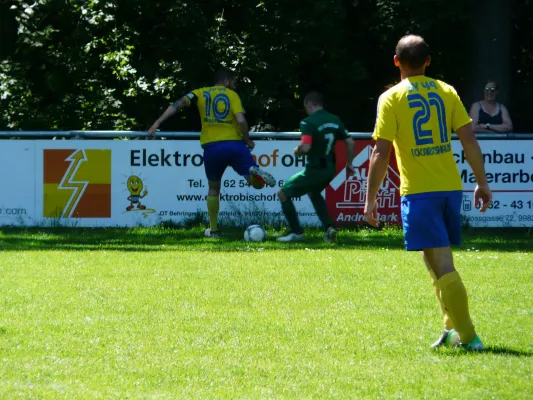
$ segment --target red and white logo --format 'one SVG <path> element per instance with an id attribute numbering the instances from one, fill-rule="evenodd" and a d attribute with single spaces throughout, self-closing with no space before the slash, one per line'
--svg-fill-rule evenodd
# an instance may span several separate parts
<path id="1" fill-rule="evenodd" d="M 349 176 L 346 167 L 346 150 L 343 142 L 336 142 L 336 175 L 326 190 L 326 200 L 331 218 L 339 226 L 365 222 L 364 208 L 367 186 L 369 163 L 374 141 L 370 140 L 356 140 L 355 145 L 355 156 L 353 162 L 355 172 L 354 176 Z M 396 164 L 394 153 L 392 151 L 388 170 L 377 196 L 379 219 L 383 222 L 391 224 L 401 224 L 400 209 L 400 177 Z"/>

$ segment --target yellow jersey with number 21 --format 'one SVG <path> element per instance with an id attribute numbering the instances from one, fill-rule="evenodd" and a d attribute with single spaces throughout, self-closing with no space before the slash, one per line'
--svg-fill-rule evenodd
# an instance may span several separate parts
<path id="1" fill-rule="evenodd" d="M 242 136 L 239 129 L 236 118 L 237 113 L 244 112 L 241 101 L 237 93 L 230 89 L 223 86 L 212 86 L 193 90 L 185 96 L 189 101 L 189 105 L 192 101 L 197 104 L 202 124 L 202 128 L 200 138 L 201 145 L 213 142 L 233 140 L 242 140 Z"/>
<path id="2" fill-rule="evenodd" d="M 404 196 L 408 194 L 462 190 L 462 184 L 451 147 L 451 133 L 472 121 L 454 88 L 444 82 L 421 75 L 407 78 L 381 95 L 378 102 L 378 109 L 375 129 L 373 135 L 374 140 L 383 139 L 393 142 L 401 178 L 400 194 Z"/>

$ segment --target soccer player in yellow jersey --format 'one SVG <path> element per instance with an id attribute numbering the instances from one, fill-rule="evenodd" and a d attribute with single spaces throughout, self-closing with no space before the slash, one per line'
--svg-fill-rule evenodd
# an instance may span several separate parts
<path id="1" fill-rule="evenodd" d="M 371 158 L 368 176 L 365 215 L 369 224 L 378 226 L 378 209 L 376 197 L 388 166 L 390 151 L 394 147 L 401 178 L 401 210 L 406 250 L 420 250 L 433 281 L 433 285 L 443 314 L 444 333 L 432 346 L 452 345 L 472 350 L 483 350 L 483 345 L 476 333 L 469 314 L 467 294 L 461 278 L 454 267 L 451 246 L 461 244 L 461 222 L 462 182 L 451 149 L 451 133 L 455 132 L 460 140 L 477 182 L 474 194 L 475 204 L 480 206 L 481 214 L 487 210 L 493 198 L 487 182 L 481 150 L 471 126 L 471 120 L 454 88 L 443 82 L 425 76 L 425 69 L 430 63 L 429 47 L 420 36 L 408 35 L 398 41 L 394 63 L 400 70 L 401 82 L 382 94 L 378 102 L 377 120 L 373 137 L 376 142 Z"/>
<path id="2" fill-rule="evenodd" d="M 200 136 L 200 143 L 204 151 L 204 166 L 208 182 L 207 206 L 210 226 L 205 232 L 205 236 L 215 238 L 219 236 L 218 227 L 218 221 L 221 181 L 225 169 L 230 166 L 240 175 L 245 177 L 251 185 L 257 188 L 262 188 L 265 184 L 272 187 L 276 184 L 272 175 L 258 167 L 250 152 L 255 147 L 255 143 L 249 138 L 248 125 L 240 99 L 235 91 L 236 81 L 235 75 L 229 69 L 221 69 L 215 73 L 214 86 L 197 89 L 189 93 L 170 106 L 155 122 L 149 130 L 149 135 L 153 136 L 161 123 L 181 109 L 193 103 L 198 107 L 202 124 L 202 130 Z"/>

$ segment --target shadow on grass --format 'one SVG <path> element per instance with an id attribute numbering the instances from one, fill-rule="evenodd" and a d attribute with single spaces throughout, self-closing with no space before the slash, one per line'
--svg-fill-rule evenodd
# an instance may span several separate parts
<path id="1" fill-rule="evenodd" d="M 449 350 L 441 354 L 454 357 L 467 355 L 470 356 L 475 355 L 492 354 L 513 357 L 533 357 L 533 351 L 522 350 L 514 349 L 503 346 L 486 346 L 483 351 L 470 351 L 458 350 L 460 351 Z"/>
<path id="2" fill-rule="evenodd" d="M 276 243 L 276 238 L 281 235 L 281 231 L 268 230 L 268 240 L 260 243 L 248 243 L 243 240 L 243 230 L 239 228 L 227 228 L 223 230 L 224 235 L 218 239 L 209 239 L 204 237 L 202 228 L 182 229 L 158 227 L 129 229 L 123 228 L 6 228 L 0 231 L 0 248 L 6 251 L 43 250 L 73 250 L 77 251 L 90 250 L 145 251 L 238 251 L 259 249 L 266 250 L 323 249 L 337 249 L 344 250 L 348 247 L 361 248 L 365 247 L 399 249 L 403 247 L 403 240 L 399 232 L 344 231 L 340 234 L 341 238 L 337 244 L 324 243 L 323 233 L 317 229 L 309 229 L 306 233 L 306 239 L 300 242 L 284 244 Z"/>
<path id="3" fill-rule="evenodd" d="M 7 251 L 57 250 L 83 251 L 88 250 L 145 251 L 253 251 L 257 249 L 268 250 L 324 249 L 331 250 L 364 249 L 372 250 L 381 249 L 404 249 L 403 232 L 398 228 L 389 228 L 379 231 L 374 229 L 364 228 L 353 230 L 340 230 L 337 244 L 324 243 L 322 231 L 316 229 L 308 229 L 304 240 L 300 242 L 281 244 L 274 239 L 282 233 L 278 230 L 268 229 L 268 241 L 259 243 L 245 243 L 242 238 L 243 229 L 237 228 L 228 228 L 224 230 L 224 236 L 219 239 L 208 239 L 203 237 L 203 227 L 194 227 L 190 229 L 183 229 L 163 227 L 137 228 L 66 228 L 4 228 L 0 230 L 0 249 Z M 523 251 L 533 248 L 533 236 L 530 229 L 470 229 L 464 231 L 464 242 L 460 249 L 474 249 L 482 251 L 499 251 L 504 252 Z"/>
<path id="4" fill-rule="evenodd" d="M 506 346 L 487 346 L 484 351 L 486 353 L 509 356 L 526 357 L 533 357 L 533 351 L 519 350 L 514 349 L 505 347 Z"/>

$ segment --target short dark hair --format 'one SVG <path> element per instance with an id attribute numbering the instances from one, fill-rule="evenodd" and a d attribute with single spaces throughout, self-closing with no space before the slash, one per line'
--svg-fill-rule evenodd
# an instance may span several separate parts
<path id="1" fill-rule="evenodd" d="M 214 79 L 214 84 L 221 83 L 225 81 L 226 80 L 230 80 L 235 78 L 236 74 L 228 68 L 224 67 L 222 67 L 215 72 Z"/>
<path id="2" fill-rule="evenodd" d="M 490 83 L 494 83 L 495 86 L 498 91 L 500 87 L 499 82 L 493 79 L 487 79 L 484 84 L 484 87 L 486 87 L 486 85 Z"/>
<path id="3" fill-rule="evenodd" d="M 396 47 L 396 55 L 400 63 L 412 69 L 416 69 L 423 66 L 430 55 L 430 51 L 428 45 L 421 36 L 409 34 L 400 39 Z"/>
<path id="4" fill-rule="evenodd" d="M 308 92 L 304 99 L 304 104 L 306 103 L 311 104 L 317 106 L 323 106 L 324 103 L 323 96 L 320 92 L 316 91 L 312 91 Z"/>

